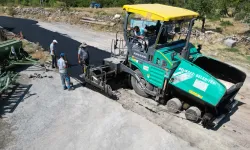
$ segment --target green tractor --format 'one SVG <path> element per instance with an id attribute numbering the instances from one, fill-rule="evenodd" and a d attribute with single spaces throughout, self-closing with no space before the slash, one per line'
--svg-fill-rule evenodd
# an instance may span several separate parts
<path id="1" fill-rule="evenodd" d="M 184 112 L 187 119 L 194 122 L 200 122 L 205 128 L 215 127 L 236 107 L 238 102 L 234 98 L 242 86 L 246 77 L 245 73 L 229 65 L 212 58 L 205 56 L 201 53 L 201 46 L 195 47 L 190 41 L 191 33 L 194 22 L 198 19 L 199 14 L 195 12 L 181 8 L 157 4 L 140 4 L 136 5 L 124 5 L 123 8 L 126 12 L 126 16 L 124 22 L 124 38 L 127 49 L 120 49 L 117 43 L 123 41 L 117 39 L 113 41 L 114 45 L 111 51 L 111 57 L 104 59 L 104 64 L 98 67 L 88 66 L 84 75 L 84 79 L 87 83 L 91 84 L 107 93 L 107 95 L 114 96 L 115 94 L 108 82 L 123 73 L 127 75 L 135 92 L 139 95 L 145 97 L 151 97 L 161 104 L 166 105 L 168 111 L 173 113 Z M 143 36 L 139 36 L 135 31 L 128 26 L 130 19 L 137 15 L 143 16 L 145 19 L 157 22 L 155 26 L 146 26 L 147 32 Z M 184 39 L 176 35 L 181 35 L 181 31 L 185 31 L 184 25 L 188 25 Z"/>
<path id="2" fill-rule="evenodd" d="M 12 70 L 15 66 L 26 65 L 37 65 L 43 67 L 43 65 L 39 63 L 40 62 L 32 58 L 25 50 L 24 52 L 22 41 L 18 40 L 10 39 L 12 40 L 1 41 L 0 44 L 0 95 L 13 83 L 14 83 L 17 78 L 18 75 L 19 74 Z"/>
<path id="3" fill-rule="evenodd" d="M 40 63 L 36 60 L 31 57 L 23 48 L 23 45 L 21 40 L 17 40 L 11 39 L 12 40 L 8 40 L 0 42 L 0 67 L 6 69 L 16 66 L 21 65 L 40 65 Z"/>

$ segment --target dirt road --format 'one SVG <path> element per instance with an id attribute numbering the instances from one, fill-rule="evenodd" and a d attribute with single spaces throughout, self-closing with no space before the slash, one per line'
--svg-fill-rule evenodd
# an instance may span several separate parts
<path id="1" fill-rule="evenodd" d="M 117 102 L 111 100 L 98 93 L 82 87 L 78 88 L 70 94 L 61 91 L 58 79 L 53 82 L 47 80 L 45 85 L 42 80 L 32 82 L 33 86 L 30 92 L 37 92 L 37 96 L 31 97 L 19 106 L 15 113 L 8 115 L 9 121 L 5 124 L 10 124 L 11 129 L 15 129 L 14 136 L 17 143 L 14 148 L 19 146 L 31 149 L 39 148 L 40 145 L 50 145 L 46 148 L 57 149 L 103 149 L 122 149 L 186 149 L 190 148 L 207 149 L 250 149 L 250 121 L 249 117 L 250 111 L 250 101 L 249 94 L 250 84 L 249 71 L 242 68 L 240 68 L 248 74 L 245 84 L 237 98 L 242 104 L 238 106 L 238 110 L 229 118 L 225 122 L 218 130 L 209 130 L 205 129 L 199 125 L 192 123 L 180 117 L 176 117 L 160 110 L 152 100 L 139 97 L 132 90 L 120 89 L 121 95 L 120 100 Z M 72 25 L 53 23 L 39 23 L 40 27 L 45 28 L 40 30 L 48 32 L 48 30 L 54 31 L 59 36 L 63 35 L 66 38 L 72 38 L 75 47 L 79 42 L 86 41 L 94 48 L 100 50 L 104 50 L 94 54 L 90 57 L 98 57 L 96 61 L 103 55 L 108 56 L 111 39 L 115 38 L 113 34 L 105 33 L 98 33 Z M 51 146 L 49 141 L 55 141 L 55 143 Z M 70 48 L 71 44 L 66 48 L 61 46 L 62 49 Z M 41 45 L 46 45 L 45 42 Z"/>

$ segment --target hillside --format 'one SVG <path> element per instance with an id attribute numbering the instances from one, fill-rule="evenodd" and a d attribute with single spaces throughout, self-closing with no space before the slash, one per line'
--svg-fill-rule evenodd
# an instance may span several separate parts
<path id="1" fill-rule="evenodd" d="M 202 52 L 213 57 L 218 58 L 224 61 L 228 61 L 249 68 L 250 60 L 250 29 L 248 24 L 241 21 L 239 21 L 232 17 L 225 17 L 221 18 L 207 19 L 205 25 L 206 32 L 204 33 L 201 32 L 201 22 L 197 21 L 194 28 L 193 33 L 191 40 L 195 45 L 202 44 L 203 46 Z M 83 28 L 100 31 L 109 32 L 121 32 L 122 30 L 123 19 L 124 13 L 122 9 L 117 7 L 115 8 L 103 8 L 99 9 L 85 8 L 69 8 L 71 9 L 60 8 L 54 9 L 56 8 L 26 7 L 1 7 L 0 9 L 2 15 L 11 15 L 18 18 L 26 18 L 40 21 L 51 22 L 57 22 L 66 23 L 74 25 L 79 25 Z M 225 39 L 231 39 L 237 42 L 235 47 L 229 47 L 224 44 Z"/>

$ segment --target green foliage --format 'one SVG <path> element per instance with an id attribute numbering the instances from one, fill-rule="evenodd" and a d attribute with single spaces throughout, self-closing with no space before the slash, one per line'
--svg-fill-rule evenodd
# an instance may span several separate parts
<path id="1" fill-rule="evenodd" d="M 237 5 L 238 1 L 239 0 L 217 0 L 216 2 L 217 8 L 219 11 L 221 15 L 225 15 L 230 16 L 229 12 L 229 8 L 233 7 L 233 6 Z"/>
<path id="2" fill-rule="evenodd" d="M 250 63 L 250 56 L 246 56 L 246 58 Z"/>
<path id="3" fill-rule="evenodd" d="M 244 22 L 250 24 L 250 17 L 248 17 L 248 18 L 244 20 Z"/>
<path id="4" fill-rule="evenodd" d="M 103 16 L 107 15 L 107 12 L 103 11 L 98 11 L 96 12 L 98 16 Z"/>
<path id="5" fill-rule="evenodd" d="M 36 6 L 40 6 L 42 3 L 42 6 L 55 7 L 89 7 L 91 2 L 92 1 L 99 3 L 104 7 L 120 7 L 126 4 L 152 3 L 160 3 L 165 4 L 182 7 L 186 8 L 199 12 L 201 16 L 205 16 L 211 19 L 212 20 L 217 20 L 222 16 L 230 16 L 230 17 L 235 15 L 236 20 L 240 20 L 244 19 L 246 15 L 250 13 L 250 4 L 249 0 L 4 0 L 0 0 L 0 4 L 3 5 L 13 5 Z"/>
<path id="6" fill-rule="evenodd" d="M 57 8 L 62 8 L 66 7 L 66 3 L 65 2 L 57 1 L 52 5 Z"/>
<path id="7" fill-rule="evenodd" d="M 220 23 L 221 26 L 225 27 L 229 26 L 233 26 L 233 24 L 229 21 L 225 21 L 221 20 Z"/>
<path id="8" fill-rule="evenodd" d="M 221 19 L 221 15 L 217 14 L 211 15 L 213 14 L 210 14 L 206 17 L 209 19 L 211 20 L 209 21 L 219 21 Z"/>
<path id="9" fill-rule="evenodd" d="M 234 19 L 238 21 L 240 20 L 244 20 L 247 15 L 247 13 L 245 12 L 240 12 L 236 14 L 235 15 Z"/>
<path id="10" fill-rule="evenodd" d="M 189 9 L 199 12 L 201 16 L 206 16 L 204 15 L 212 14 L 213 11 L 214 13 L 214 0 L 190 0 L 186 3 L 186 7 Z"/>
<path id="11" fill-rule="evenodd" d="M 16 16 L 16 12 L 13 7 L 8 7 L 7 12 L 7 14 L 13 17 L 14 17 L 15 14 Z"/>
<path id="12" fill-rule="evenodd" d="M 226 51 L 233 52 L 238 52 L 240 51 L 236 48 L 225 48 Z"/>
<path id="13" fill-rule="evenodd" d="M 216 27 L 215 31 L 219 33 L 222 33 L 223 31 L 224 30 L 220 27 Z"/>
<path id="14" fill-rule="evenodd" d="M 237 12 L 248 12 L 249 14 L 250 10 L 250 4 L 249 0 L 237 0 L 239 1 L 237 5 L 235 5 L 235 8 Z"/>

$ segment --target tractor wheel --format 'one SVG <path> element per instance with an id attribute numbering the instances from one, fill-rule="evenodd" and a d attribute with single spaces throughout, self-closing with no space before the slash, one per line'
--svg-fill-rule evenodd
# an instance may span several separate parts
<path id="1" fill-rule="evenodd" d="M 214 127 L 214 125 L 212 121 L 211 121 L 213 117 L 214 116 L 210 113 L 205 113 L 202 118 L 201 123 L 203 127 L 208 129 Z"/>
<path id="2" fill-rule="evenodd" d="M 131 74 L 129 77 L 128 75 L 128 84 L 127 82 L 128 87 L 132 89 L 133 88 L 131 78 L 132 78 Z"/>
<path id="3" fill-rule="evenodd" d="M 113 95 L 112 89 L 110 85 L 106 84 L 108 85 L 105 85 L 105 93 L 110 97 L 114 96 Z"/>
<path id="4" fill-rule="evenodd" d="M 167 103 L 167 107 L 168 111 L 173 112 L 171 113 L 176 113 L 181 110 L 182 105 L 181 101 L 177 98 L 174 98 L 170 99 Z"/>
<path id="5" fill-rule="evenodd" d="M 138 81 L 132 76 L 131 77 L 131 83 L 134 90 L 137 94 L 143 97 L 147 97 L 146 98 L 150 96 L 146 93 L 144 91 Z M 146 82 L 141 72 L 137 69 L 136 68 L 135 72 L 139 77 L 145 86 L 146 86 Z"/>
<path id="6" fill-rule="evenodd" d="M 194 122 L 198 122 L 198 120 L 199 120 L 201 116 L 201 112 L 199 108 L 193 106 L 189 108 L 188 108 L 185 113 L 186 119 L 187 119 Z"/>

